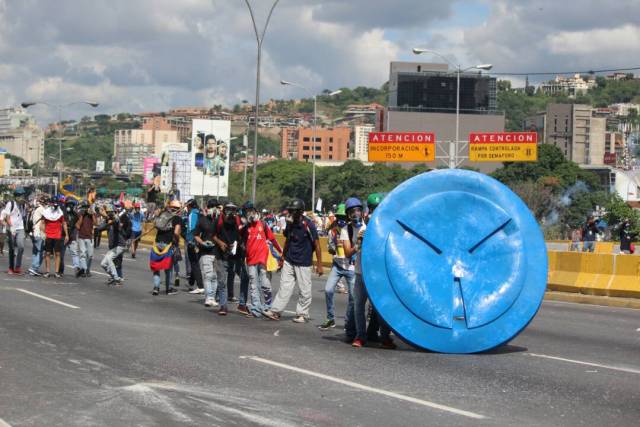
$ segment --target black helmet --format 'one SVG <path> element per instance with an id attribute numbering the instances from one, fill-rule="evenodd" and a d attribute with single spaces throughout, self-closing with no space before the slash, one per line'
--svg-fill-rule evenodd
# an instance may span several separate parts
<path id="1" fill-rule="evenodd" d="M 224 210 L 237 210 L 238 208 L 233 202 L 229 201 L 224 206 Z"/>
<path id="2" fill-rule="evenodd" d="M 287 208 L 289 210 L 299 210 L 303 211 L 305 210 L 305 206 L 304 201 L 300 200 L 302 199 L 295 199 L 291 200 Z"/>
<path id="3" fill-rule="evenodd" d="M 217 207 L 219 204 L 219 202 L 217 198 L 207 199 L 207 203 L 206 205 L 208 209 L 211 209 Z"/>
<path id="4" fill-rule="evenodd" d="M 198 208 L 198 205 L 196 200 L 192 198 L 193 199 L 189 199 L 186 203 L 186 207 L 191 208 Z"/>
<path id="5" fill-rule="evenodd" d="M 255 210 L 255 205 L 250 201 L 248 201 L 244 203 L 242 207 L 243 210 Z"/>

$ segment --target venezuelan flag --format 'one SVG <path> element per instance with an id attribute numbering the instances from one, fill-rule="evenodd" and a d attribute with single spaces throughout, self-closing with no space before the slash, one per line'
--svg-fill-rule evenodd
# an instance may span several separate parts
<path id="1" fill-rule="evenodd" d="M 161 249 L 156 246 L 155 242 L 150 252 L 150 259 L 149 263 L 151 271 L 162 271 L 167 270 L 172 268 L 173 260 L 174 248 L 172 244 L 168 244 L 168 245 Z"/>

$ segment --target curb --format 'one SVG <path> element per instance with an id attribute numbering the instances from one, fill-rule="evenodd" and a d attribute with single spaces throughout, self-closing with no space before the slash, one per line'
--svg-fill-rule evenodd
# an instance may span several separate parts
<path id="1" fill-rule="evenodd" d="M 640 299 L 615 297 L 588 295 L 583 294 L 553 291 L 546 291 L 544 298 L 545 300 L 566 302 L 584 304 L 623 308 L 640 309 Z"/>

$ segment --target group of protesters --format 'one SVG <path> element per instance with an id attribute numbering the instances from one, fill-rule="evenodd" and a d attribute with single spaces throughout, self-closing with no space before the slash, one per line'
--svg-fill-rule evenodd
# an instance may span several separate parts
<path id="1" fill-rule="evenodd" d="M 250 202 L 238 206 L 229 201 L 223 203 L 214 198 L 201 202 L 201 207 L 193 198 L 183 204 L 176 198 L 169 199 L 162 207 L 146 206 L 154 211 L 144 213 L 140 202 L 124 201 L 97 203 L 91 192 L 86 199 L 40 194 L 28 201 L 24 189 L 18 188 L 0 211 L 0 225 L 4 229 L 9 251 L 9 275 L 23 274 L 22 264 L 25 237 L 32 241 L 31 265 L 25 272 L 32 276 L 63 278 L 66 252 L 71 254 L 71 266 L 76 277 L 90 277 L 94 250 L 100 243 L 100 234 L 107 232 L 108 249 L 100 264 L 109 278 L 107 284 L 119 287 L 124 286 L 123 258 L 127 252 L 135 259 L 140 240 L 147 233 L 155 232 L 149 258 L 149 266 L 152 273 L 152 295 L 159 296 L 164 278 L 164 295 L 178 294 L 180 260 L 185 260 L 190 294 L 203 294 L 203 306 L 215 308 L 219 316 L 227 315 L 231 304 L 236 304 L 237 311 L 250 318 L 262 318 L 278 321 L 297 288 L 297 303 L 293 322 L 300 324 L 307 323 L 312 299 L 312 273 L 323 274 L 322 250 L 315 221 L 306 214 L 304 202 L 299 199 L 291 199 L 279 219 L 257 208 Z M 368 218 L 382 198 L 381 194 L 373 194 L 368 198 L 366 214 L 363 203 L 358 198 L 349 198 L 332 213 L 332 221 L 326 228 L 328 246 L 325 250 L 333 256 L 330 273 L 325 288 L 327 319 L 318 327 L 324 331 L 335 328 L 334 292 L 342 285 L 348 295 L 348 301 L 344 328 L 347 341 L 358 348 L 372 341 L 380 342 L 383 348 L 395 348 L 388 328 L 372 307 L 366 310 L 367 294 L 362 275 L 360 252 Z M 271 279 L 274 271 L 280 271 L 280 284 L 277 293 L 272 294 Z M 273 225 L 284 234 L 284 246 L 280 246 L 272 229 Z M 240 283 L 238 299 L 233 291 L 236 275 Z"/>

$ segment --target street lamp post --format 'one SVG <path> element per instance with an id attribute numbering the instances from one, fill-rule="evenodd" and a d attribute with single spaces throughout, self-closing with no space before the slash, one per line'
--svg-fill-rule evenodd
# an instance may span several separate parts
<path id="1" fill-rule="evenodd" d="M 75 101 L 70 103 L 64 104 L 54 104 L 42 101 L 33 101 L 31 102 L 25 102 L 21 103 L 22 108 L 27 108 L 36 105 L 45 105 L 51 108 L 56 108 L 58 115 L 58 123 L 61 124 L 62 118 L 62 109 L 76 104 L 85 104 L 95 108 L 99 106 L 99 102 L 85 101 Z M 58 183 L 58 188 L 61 184 L 62 180 L 62 147 L 63 135 L 60 130 L 58 139 L 59 141 L 59 160 Z"/>
<path id="2" fill-rule="evenodd" d="M 261 33 L 258 30 L 252 8 L 248 0 L 244 0 L 249 10 L 257 43 L 257 60 L 256 83 L 256 95 L 254 123 L 254 158 L 252 182 L 252 202 L 255 203 L 256 195 L 258 152 L 257 148 L 258 140 L 258 122 L 259 114 L 260 92 L 260 80 L 261 58 L 261 50 L 267 28 L 273 12 L 279 0 L 275 0 L 271 7 L 264 26 Z"/>
<path id="3" fill-rule="evenodd" d="M 449 149 L 449 168 L 456 168 L 457 164 L 457 145 L 459 142 L 459 131 L 460 109 L 460 75 L 463 73 L 472 69 L 484 70 L 488 71 L 492 68 L 492 64 L 482 64 L 462 69 L 461 65 L 454 64 L 443 55 L 436 51 L 422 48 L 413 48 L 413 53 L 417 55 L 425 53 L 430 53 L 442 59 L 455 69 L 456 77 L 456 114 L 455 137 L 455 141 L 450 144 Z"/>
<path id="4" fill-rule="evenodd" d="M 317 95 L 313 93 L 310 89 L 302 85 L 291 81 L 281 80 L 281 85 L 286 85 L 293 86 L 301 88 L 305 90 L 313 97 L 314 105 L 313 123 L 312 132 L 312 185 L 311 208 L 312 212 L 315 212 L 315 200 L 316 178 L 316 140 L 317 118 Z M 341 93 L 341 90 L 335 90 L 337 91 L 330 92 L 327 96 L 334 96 Z"/>
<path id="5" fill-rule="evenodd" d="M 245 135 L 243 135 L 243 144 L 245 156 L 244 168 L 243 183 L 243 197 L 246 193 L 247 169 L 248 161 L 248 136 L 245 132 Z"/>

